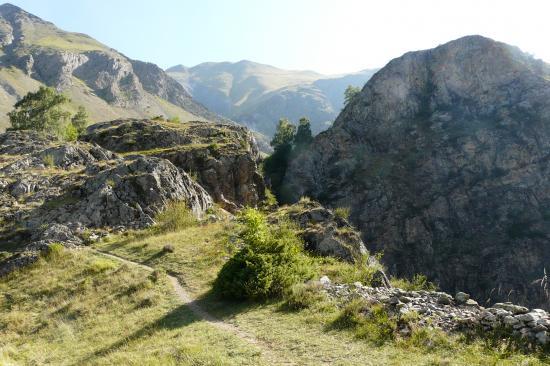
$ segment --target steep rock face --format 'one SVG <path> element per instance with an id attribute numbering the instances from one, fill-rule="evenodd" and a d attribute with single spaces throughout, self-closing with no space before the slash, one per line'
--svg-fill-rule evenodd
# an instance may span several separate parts
<path id="1" fill-rule="evenodd" d="M 400 275 L 426 273 L 446 290 L 467 290 L 480 299 L 509 299 L 540 306 L 546 304 L 546 292 L 539 282 L 550 259 L 550 180 L 550 89 L 549 66 L 522 53 L 519 49 L 478 36 L 459 39 L 431 50 L 409 53 L 392 61 L 369 81 L 360 94 L 342 112 L 331 129 L 317 137 L 311 147 L 292 163 L 285 180 L 289 190 L 295 192 L 295 199 L 303 195 L 312 196 L 329 205 L 351 207 L 351 220 L 359 227 L 368 246 L 376 250 L 384 249 L 384 259 L 391 272 Z"/>
<path id="2" fill-rule="evenodd" d="M 231 210 L 244 205 L 256 206 L 264 196 L 264 184 L 257 165 L 259 154 L 253 137 L 246 128 L 234 125 L 191 122 L 181 124 L 162 121 L 142 120 L 119 120 L 90 126 L 84 139 L 116 152 L 130 154 L 140 154 L 165 158 L 197 179 L 198 183 L 206 189 L 218 203 Z"/>

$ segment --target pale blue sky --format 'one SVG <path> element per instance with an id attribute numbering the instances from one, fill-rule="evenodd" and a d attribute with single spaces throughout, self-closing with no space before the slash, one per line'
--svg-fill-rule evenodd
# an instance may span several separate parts
<path id="1" fill-rule="evenodd" d="M 466 34 L 480 34 L 516 45 L 540 58 L 550 61 L 550 44 L 547 38 L 550 33 L 550 0 L 466 0 L 456 1 L 434 0 L 387 0 L 379 1 L 357 0 L 202 0 L 198 1 L 180 0 L 133 1 L 129 0 L 12 0 L 11 3 L 54 23 L 63 29 L 87 34 L 133 58 L 153 62 L 164 68 L 180 63 L 190 66 L 207 61 L 235 61 L 247 59 L 289 69 L 308 69 L 326 73 L 341 73 L 382 66 L 391 59 L 411 50 L 429 48 Z"/>

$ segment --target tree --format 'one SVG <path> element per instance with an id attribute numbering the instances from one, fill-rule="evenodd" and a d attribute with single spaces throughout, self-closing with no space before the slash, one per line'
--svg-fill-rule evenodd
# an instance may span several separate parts
<path id="1" fill-rule="evenodd" d="M 311 129 L 310 121 L 306 117 L 302 117 L 299 121 L 299 124 L 295 135 L 294 140 L 295 147 L 300 149 L 309 145 L 313 140 Z"/>
<path id="2" fill-rule="evenodd" d="M 353 98 L 361 92 L 361 90 L 360 88 L 355 86 L 349 85 L 346 89 L 344 93 L 344 96 L 345 100 L 344 104 L 347 105 L 353 100 Z"/>
<path id="3" fill-rule="evenodd" d="M 52 88 L 41 86 L 37 92 L 30 92 L 14 105 L 14 109 L 8 113 L 12 129 L 19 130 L 30 129 L 38 131 L 52 132 L 58 134 L 70 116 L 70 113 L 61 108 L 70 101 L 63 95 L 58 93 Z"/>
<path id="4" fill-rule="evenodd" d="M 274 193 L 281 203 L 283 201 L 282 196 L 281 187 L 292 151 L 296 130 L 296 126 L 286 119 L 281 119 L 278 124 L 276 133 L 270 143 L 274 150 L 273 154 L 267 158 L 264 163 L 264 171 L 268 179 Z"/>
<path id="5" fill-rule="evenodd" d="M 293 141 L 296 130 L 296 126 L 291 123 L 288 119 L 284 118 L 279 120 L 276 132 L 273 138 L 270 143 L 270 144 L 276 151 L 278 147 L 279 148 L 286 148 L 287 145 L 292 146 Z"/>
<path id="6" fill-rule="evenodd" d="M 84 107 L 79 105 L 77 113 L 72 117 L 71 122 L 74 128 L 75 128 L 79 135 L 83 134 L 84 133 L 89 122 L 88 115 Z"/>

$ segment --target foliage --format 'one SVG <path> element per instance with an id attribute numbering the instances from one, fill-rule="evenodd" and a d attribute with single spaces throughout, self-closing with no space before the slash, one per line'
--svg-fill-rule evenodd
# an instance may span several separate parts
<path id="1" fill-rule="evenodd" d="M 288 201 L 282 185 L 286 171 L 290 161 L 297 153 L 310 144 L 313 139 L 311 132 L 310 121 L 305 117 L 300 119 L 297 130 L 296 126 L 286 119 L 281 119 L 278 124 L 276 133 L 270 143 L 274 150 L 273 154 L 264 160 L 264 172 L 268 179 L 273 191 L 280 202 L 284 202 Z"/>
<path id="2" fill-rule="evenodd" d="M 77 112 L 71 119 L 71 123 L 79 135 L 83 134 L 85 132 L 86 128 L 89 123 L 89 117 L 84 107 L 83 106 L 79 106 Z"/>
<path id="3" fill-rule="evenodd" d="M 40 87 L 38 91 L 34 92 L 30 92 L 14 105 L 14 109 L 8 115 L 12 128 L 16 130 L 25 130 L 29 129 L 39 131 L 58 133 L 60 129 L 60 126 L 64 125 L 70 114 L 61 108 L 70 100 L 65 96 L 56 92 L 55 89 L 48 87 Z"/>
<path id="4" fill-rule="evenodd" d="M 423 290 L 432 291 L 437 290 L 437 286 L 433 283 L 429 281 L 425 275 L 419 274 L 415 274 L 411 280 L 409 280 L 402 278 L 397 278 L 393 277 L 389 279 L 393 287 L 397 287 L 403 289 L 407 291 L 414 291 Z"/>
<path id="5" fill-rule="evenodd" d="M 397 329 L 397 320 L 393 317 L 389 315 L 383 305 L 368 305 L 365 300 L 361 298 L 352 300 L 344 306 L 339 315 L 334 322 L 333 326 L 342 329 L 348 328 L 352 330 L 357 338 L 365 339 L 378 346 L 380 346 L 389 341 L 395 339 L 395 333 Z"/>
<path id="6" fill-rule="evenodd" d="M 344 93 L 344 105 L 348 105 L 361 91 L 360 87 L 349 85 L 346 89 Z"/>
<path id="7" fill-rule="evenodd" d="M 348 207 L 339 207 L 334 209 L 334 213 L 336 217 L 343 219 L 348 220 L 350 215 L 350 208 Z"/>
<path id="8" fill-rule="evenodd" d="M 60 243 L 53 243 L 48 246 L 48 247 L 43 253 L 42 251 L 42 255 L 46 260 L 50 261 L 54 261 L 58 259 L 62 258 L 65 252 L 65 247 Z"/>
<path id="9" fill-rule="evenodd" d="M 287 146 L 291 147 L 293 142 L 296 131 L 296 127 L 288 119 L 284 118 L 279 120 L 276 132 L 270 143 L 271 146 L 276 150 Z"/>
<path id="10" fill-rule="evenodd" d="M 191 211 L 188 207 L 186 202 L 182 201 L 174 201 L 167 204 L 164 210 L 157 214 L 155 218 L 156 224 L 152 229 L 154 231 L 159 233 L 166 232 L 172 232 L 184 229 L 193 226 L 197 224 L 197 220 Z"/>
<path id="11" fill-rule="evenodd" d="M 116 263 L 110 260 L 109 260 L 102 258 L 98 258 L 90 263 L 88 266 L 88 272 L 93 274 L 98 273 L 106 272 L 107 271 L 116 269 L 118 267 Z"/>
<path id="12" fill-rule="evenodd" d="M 62 135 L 63 140 L 73 142 L 77 140 L 79 135 L 79 132 L 72 122 L 66 125 Z"/>
<path id="13" fill-rule="evenodd" d="M 54 166 L 55 165 L 54 156 L 50 154 L 48 154 L 44 156 L 43 155 L 42 160 L 43 162 L 46 167 L 50 168 Z"/>
<path id="14" fill-rule="evenodd" d="M 167 121 L 171 123 L 181 123 L 181 121 L 180 117 L 176 116 L 169 118 Z"/>
<path id="15" fill-rule="evenodd" d="M 328 302 L 327 296 L 322 290 L 321 292 L 322 287 L 319 283 L 313 282 L 308 283 L 300 283 L 296 284 L 290 288 L 285 295 L 285 301 L 284 305 L 287 309 L 294 310 L 300 310 L 308 308 L 312 308 Z"/>
<path id="16" fill-rule="evenodd" d="M 214 283 L 214 289 L 220 294 L 225 297 L 241 299 L 264 299 L 280 297 L 295 284 L 311 277 L 309 260 L 303 252 L 302 244 L 292 229 L 288 225 L 270 226 L 262 213 L 253 209 L 247 209 L 241 214 L 240 219 L 242 226 L 239 236 L 243 246 L 234 256 L 227 261 L 220 271 Z"/>
<path id="17" fill-rule="evenodd" d="M 163 115 L 158 115 L 153 117 L 150 119 L 153 121 L 164 121 L 165 119 Z"/>
<path id="18" fill-rule="evenodd" d="M 309 119 L 304 117 L 299 120 L 298 127 L 294 139 L 294 143 L 296 148 L 300 149 L 309 145 L 313 140 L 312 132 L 311 131 L 311 127 Z"/>
<path id="19" fill-rule="evenodd" d="M 53 134 L 67 141 L 75 141 L 79 134 L 83 133 L 88 122 L 88 117 L 84 108 L 80 105 L 76 114 L 71 117 L 71 113 L 67 110 L 67 106 L 70 102 L 69 98 L 57 92 L 53 88 L 41 86 L 37 92 L 30 92 L 14 105 L 14 108 L 8 115 L 13 130 L 33 130 L 41 132 L 45 132 Z"/>

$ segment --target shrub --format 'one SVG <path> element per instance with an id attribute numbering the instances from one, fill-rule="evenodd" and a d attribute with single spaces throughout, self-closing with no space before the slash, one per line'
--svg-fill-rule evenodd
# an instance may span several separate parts
<path id="1" fill-rule="evenodd" d="M 45 259 L 49 261 L 58 259 L 62 257 L 64 257 L 63 256 L 65 252 L 65 247 L 60 243 L 53 243 L 48 246 L 48 247 L 42 254 Z"/>
<path id="2" fill-rule="evenodd" d="M 45 166 L 50 168 L 54 166 L 55 164 L 54 158 L 53 155 L 49 154 L 42 157 L 42 160 Z"/>
<path id="3" fill-rule="evenodd" d="M 433 283 L 429 281 L 425 275 L 419 274 L 415 274 L 411 280 L 408 280 L 403 278 L 399 278 L 391 277 L 390 281 L 393 287 L 397 287 L 409 291 L 414 291 L 423 290 L 432 291 L 437 290 L 437 286 Z"/>
<path id="4" fill-rule="evenodd" d="M 166 121 L 173 123 L 181 123 L 181 121 L 179 117 L 177 116 L 175 116 L 170 118 Z"/>
<path id="5" fill-rule="evenodd" d="M 98 274 L 96 273 L 101 273 L 106 271 L 115 269 L 118 267 L 117 264 L 109 260 L 105 259 L 97 259 L 95 260 L 89 264 L 88 268 L 88 272 L 91 273 Z"/>
<path id="6" fill-rule="evenodd" d="M 72 142 L 76 141 L 79 135 L 79 133 L 77 129 L 73 124 L 74 123 L 68 123 L 65 127 L 64 132 L 63 130 L 62 136 L 63 140 L 67 141 Z"/>
<path id="7" fill-rule="evenodd" d="M 156 224 L 152 229 L 159 232 L 172 232 L 181 230 L 193 226 L 197 224 L 197 220 L 191 211 L 187 206 L 186 202 L 182 201 L 175 201 L 167 204 L 164 210 L 155 216 Z"/>
<path id="8" fill-rule="evenodd" d="M 348 207 L 339 207 L 334 209 L 334 213 L 336 217 L 343 219 L 348 220 L 350 215 L 350 208 Z"/>
<path id="9" fill-rule="evenodd" d="M 386 342 L 394 339 L 397 326 L 397 322 L 395 318 L 389 315 L 385 308 L 381 305 L 374 305 L 370 306 L 363 298 L 351 300 L 341 311 L 339 315 L 333 323 L 335 327 L 342 329 L 348 328 L 352 330 L 357 338 L 365 339 L 377 345 L 382 345 Z"/>
<path id="10" fill-rule="evenodd" d="M 254 209 L 246 209 L 240 216 L 242 227 L 239 238 L 243 246 L 221 269 L 214 283 L 214 289 L 223 296 L 240 299 L 264 299 L 280 297 L 295 284 L 311 277 L 311 263 L 303 251 L 303 245 L 289 225 L 283 224 L 270 226 L 263 214 Z"/>
<path id="11" fill-rule="evenodd" d="M 291 287 L 289 291 L 285 295 L 285 307 L 291 310 L 300 310 L 313 307 L 322 303 L 326 303 L 328 299 L 325 293 L 321 291 L 322 289 L 321 285 L 317 283 L 298 283 Z"/>

